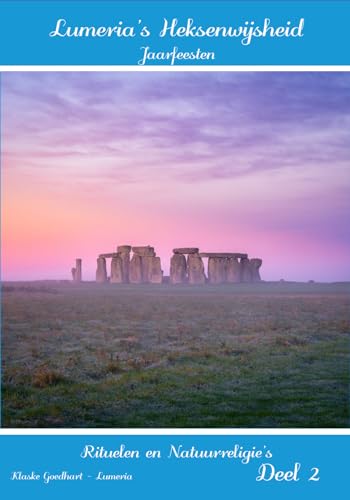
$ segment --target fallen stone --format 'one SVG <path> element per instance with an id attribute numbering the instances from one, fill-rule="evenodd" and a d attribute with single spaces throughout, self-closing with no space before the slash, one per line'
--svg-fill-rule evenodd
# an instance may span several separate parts
<path id="1" fill-rule="evenodd" d="M 180 253 L 176 253 L 171 257 L 170 266 L 170 283 L 175 284 L 181 284 L 186 283 L 187 279 L 187 268 L 186 259 L 185 255 Z"/>
<path id="2" fill-rule="evenodd" d="M 189 254 L 187 258 L 188 284 L 204 284 L 206 280 L 204 270 L 204 265 L 202 260 L 198 253 Z"/>
<path id="3" fill-rule="evenodd" d="M 177 248 L 173 249 L 173 253 L 176 254 L 194 254 L 199 252 L 199 248 L 185 247 L 183 248 Z"/>

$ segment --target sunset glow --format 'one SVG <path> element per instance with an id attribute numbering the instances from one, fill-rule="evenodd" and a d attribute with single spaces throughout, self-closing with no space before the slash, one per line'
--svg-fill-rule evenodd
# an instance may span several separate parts
<path id="1" fill-rule="evenodd" d="M 173 247 L 197 246 L 203 251 L 236 251 L 263 258 L 262 278 L 266 280 L 284 279 L 289 280 L 344 281 L 350 279 L 350 239 L 348 230 L 350 169 L 350 73 L 239 73 L 235 72 L 35 73 L 2 74 L 1 158 L 2 168 L 2 274 L 4 280 L 68 279 L 76 257 L 83 258 L 83 279 L 94 279 L 97 254 L 115 251 L 117 244 L 154 245 L 167 275 Z"/>

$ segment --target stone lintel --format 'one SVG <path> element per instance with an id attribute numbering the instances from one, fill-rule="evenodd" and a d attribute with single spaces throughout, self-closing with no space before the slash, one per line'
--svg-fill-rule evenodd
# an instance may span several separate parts
<path id="1" fill-rule="evenodd" d="M 155 247 L 147 246 L 139 246 L 135 247 L 132 247 L 132 250 L 134 254 L 141 256 L 150 256 L 148 257 L 156 256 L 156 254 L 154 248 Z"/>
<path id="2" fill-rule="evenodd" d="M 154 247 L 153 247 L 149 245 L 144 245 L 146 246 L 133 246 L 131 247 L 133 252 L 135 253 L 139 252 L 143 252 L 145 250 L 150 250 L 154 251 Z"/>
<path id="3" fill-rule="evenodd" d="M 117 247 L 117 252 L 120 253 L 130 253 L 132 247 L 129 245 L 120 245 L 118 246 Z"/>
<path id="4" fill-rule="evenodd" d="M 247 258 L 248 256 L 248 254 L 240 253 L 233 253 L 227 252 L 227 253 L 207 252 L 206 252 L 198 254 L 203 258 Z"/>
<path id="5" fill-rule="evenodd" d="M 199 252 L 199 248 L 191 247 L 184 247 L 182 248 L 177 248 L 173 249 L 173 253 L 176 254 L 194 254 Z"/>

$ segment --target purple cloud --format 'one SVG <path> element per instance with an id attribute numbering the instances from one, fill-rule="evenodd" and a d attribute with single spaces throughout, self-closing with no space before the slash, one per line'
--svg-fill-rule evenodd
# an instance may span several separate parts
<path id="1" fill-rule="evenodd" d="M 69 190 L 71 185 L 82 185 L 92 199 L 102 191 L 107 199 L 131 196 L 138 200 L 144 191 L 160 212 L 175 211 L 185 201 L 191 209 L 218 218 L 225 227 L 230 227 L 237 218 L 248 227 L 258 227 L 270 232 L 295 232 L 320 244 L 348 246 L 350 237 L 346 228 L 350 205 L 348 200 L 350 156 L 350 73 L 302 72 L 131 72 L 57 72 L 14 73 L 2 75 L 3 115 L 3 165 L 27 176 L 39 177 L 52 184 L 52 189 Z"/>

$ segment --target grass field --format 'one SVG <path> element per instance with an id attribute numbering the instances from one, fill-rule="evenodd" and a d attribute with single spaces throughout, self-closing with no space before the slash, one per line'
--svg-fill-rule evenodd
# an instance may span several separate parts
<path id="1" fill-rule="evenodd" d="M 4 283 L 2 302 L 2 425 L 6 427 L 320 427 L 349 427 L 349 349 L 350 285 L 345 283 L 333 284 L 267 283 L 201 287 L 158 285 L 98 285 L 90 282 L 79 285 L 56 282 Z"/>

